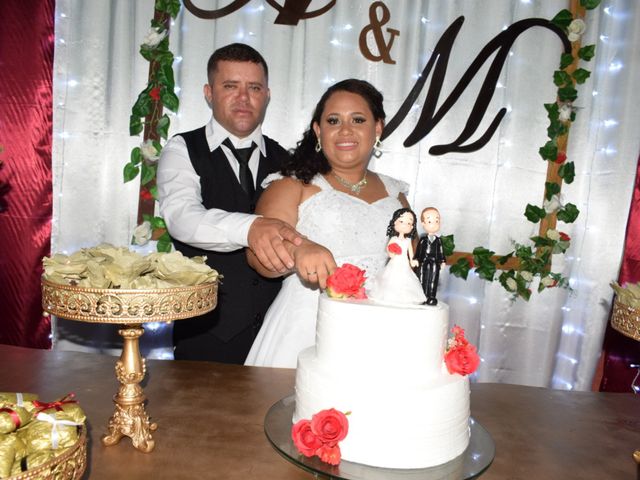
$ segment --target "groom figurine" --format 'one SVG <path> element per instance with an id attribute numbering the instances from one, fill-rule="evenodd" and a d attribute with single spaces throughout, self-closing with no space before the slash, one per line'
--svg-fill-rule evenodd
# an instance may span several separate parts
<path id="1" fill-rule="evenodd" d="M 437 305 L 437 300 L 436 296 L 440 269 L 445 266 L 446 258 L 443 251 L 442 242 L 440 238 L 437 234 L 440 229 L 440 215 L 438 210 L 433 207 L 424 208 L 421 214 L 421 223 L 426 234 L 421 236 L 416 251 L 415 258 L 419 263 L 417 274 L 420 280 L 427 299 L 426 305 Z"/>
<path id="2" fill-rule="evenodd" d="M 204 86 L 204 95 L 212 110 L 212 117 L 207 125 L 192 131 L 178 134 L 168 141 L 162 151 L 157 173 L 159 207 L 176 249 L 187 256 L 207 256 L 207 264 L 223 275 L 218 294 L 218 306 L 211 312 L 200 317 L 174 322 L 174 358 L 180 360 L 205 360 L 239 364 L 243 363 L 261 325 L 264 315 L 280 288 L 280 280 L 261 277 L 247 264 L 244 247 L 250 248 L 267 268 L 281 272 L 293 266 L 293 260 L 284 247 L 284 239 L 299 245 L 301 238 L 293 228 L 280 220 L 260 217 L 253 214 L 257 200 L 262 191 L 261 182 L 268 174 L 279 171 L 288 154 L 279 144 L 262 134 L 261 127 L 269 100 L 268 69 L 264 58 L 253 48 L 244 44 L 235 43 L 220 48 L 211 55 L 207 67 L 208 82 Z"/>

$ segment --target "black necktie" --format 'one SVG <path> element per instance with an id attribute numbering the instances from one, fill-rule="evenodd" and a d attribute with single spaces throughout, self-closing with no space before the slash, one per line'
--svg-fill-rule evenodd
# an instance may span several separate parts
<path id="1" fill-rule="evenodd" d="M 255 190 L 252 173 L 248 165 L 251 154 L 257 145 L 253 142 L 250 147 L 237 149 L 235 148 L 229 138 L 226 138 L 222 144 L 229 148 L 239 163 L 239 175 L 240 185 L 250 198 L 252 198 L 255 192 Z"/>

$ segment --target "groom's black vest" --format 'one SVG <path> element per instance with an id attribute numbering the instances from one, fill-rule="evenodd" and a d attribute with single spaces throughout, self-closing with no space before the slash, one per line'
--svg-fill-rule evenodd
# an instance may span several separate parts
<path id="1" fill-rule="evenodd" d="M 252 327 L 256 335 L 262 323 L 265 313 L 280 289 L 281 283 L 280 279 L 267 279 L 259 275 L 247 264 L 245 249 L 222 253 L 203 250 L 173 239 L 174 247 L 187 256 L 206 256 L 208 265 L 224 276 L 219 286 L 217 307 L 211 312 L 194 320 L 182 320 L 174 322 L 174 343 L 196 335 L 211 334 L 226 342 L 246 329 Z M 265 136 L 266 156 L 261 155 L 256 183 L 256 193 L 251 199 L 242 188 L 225 155 L 220 147 L 210 153 L 204 127 L 192 131 L 179 134 L 184 138 L 192 165 L 200 178 L 202 201 L 204 207 L 220 209 L 231 212 L 254 213 L 255 204 L 262 191 L 261 183 L 268 174 L 278 171 L 287 157 L 287 152 L 276 142 Z"/>

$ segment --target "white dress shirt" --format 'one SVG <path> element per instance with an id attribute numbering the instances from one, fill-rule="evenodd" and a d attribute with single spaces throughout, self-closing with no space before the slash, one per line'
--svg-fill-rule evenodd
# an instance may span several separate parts
<path id="1" fill-rule="evenodd" d="M 192 246 L 207 250 L 222 252 L 232 251 L 248 246 L 247 237 L 250 226 L 257 216 L 253 214 L 226 211 L 219 209 L 206 209 L 202 203 L 200 178 L 196 173 L 189 157 L 186 144 L 182 136 L 176 135 L 168 141 L 162 150 L 157 169 L 157 179 L 159 210 L 172 237 Z M 218 123 L 212 116 L 205 128 L 206 138 L 210 152 L 221 146 L 235 175 L 239 176 L 239 164 L 229 149 L 221 143 L 229 137 L 236 148 L 248 148 L 254 141 L 258 147 L 253 152 L 249 162 L 249 166 L 255 182 L 257 177 L 260 155 L 266 153 L 265 144 L 259 125 L 247 138 L 240 139 L 231 134 Z"/>

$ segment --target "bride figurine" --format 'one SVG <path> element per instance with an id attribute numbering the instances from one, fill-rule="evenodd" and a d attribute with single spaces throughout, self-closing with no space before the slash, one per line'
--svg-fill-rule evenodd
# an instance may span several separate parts
<path id="1" fill-rule="evenodd" d="M 374 278 L 369 291 L 369 298 L 381 303 L 408 304 L 422 304 L 426 302 L 426 298 L 420 282 L 411 268 L 419 266 L 413 255 L 412 239 L 417 236 L 415 212 L 408 208 L 402 208 L 395 211 L 387 229 L 389 240 L 387 244 L 387 252 L 389 259 L 386 265 Z"/>

